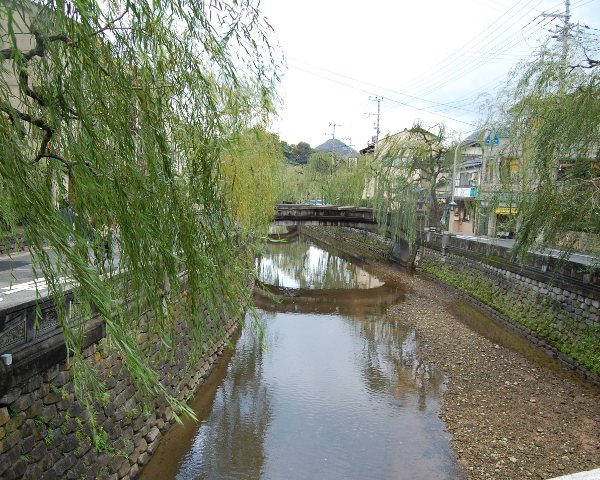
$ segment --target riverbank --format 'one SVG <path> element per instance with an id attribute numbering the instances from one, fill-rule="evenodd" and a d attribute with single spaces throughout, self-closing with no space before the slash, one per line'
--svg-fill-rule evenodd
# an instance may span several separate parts
<path id="1" fill-rule="evenodd" d="M 486 338 L 463 323 L 460 294 L 453 288 L 419 274 L 411 275 L 388 264 L 371 261 L 369 271 L 385 281 L 405 284 L 410 290 L 405 302 L 390 309 L 388 314 L 414 327 L 421 341 L 421 357 L 440 368 L 448 380 L 440 415 L 452 436 L 453 448 L 470 479 L 546 479 L 566 474 L 600 467 L 600 390 L 577 379 L 552 362 L 546 366 L 517 352 Z"/>
<path id="2" fill-rule="evenodd" d="M 493 343 L 461 323 L 452 307 L 460 298 L 458 294 L 440 283 L 429 280 L 417 275 L 409 276 L 390 267 L 379 264 L 374 266 L 375 273 L 388 281 L 393 280 L 408 284 L 412 291 L 404 303 L 392 308 L 388 314 L 400 318 L 415 327 L 422 342 L 421 356 L 439 367 L 447 377 L 447 388 L 440 414 L 453 438 L 453 446 L 470 479 L 513 479 L 522 478 L 545 479 L 561 475 L 600 467 L 600 392 L 595 388 L 584 384 L 562 371 L 545 368 L 502 346 Z"/>

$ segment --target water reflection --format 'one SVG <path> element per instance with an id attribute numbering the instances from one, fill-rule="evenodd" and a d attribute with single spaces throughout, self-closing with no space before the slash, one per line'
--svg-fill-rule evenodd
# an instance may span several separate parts
<path id="1" fill-rule="evenodd" d="M 371 393 L 390 395 L 401 405 L 410 397 L 417 395 L 419 411 L 426 411 L 428 397 L 440 398 L 443 391 L 444 377 L 441 372 L 418 357 L 418 342 L 415 330 L 402 323 L 400 319 L 378 319 L 369 318 L 350 322 L 356 332 L 364 341 L 364 347 L 358 360 L 362 378 Z"/>
<path id="2" fill-rule="evenodd" d="M 230 363 L 226 376 L 222 384 L 216 391 L 210 414 L 207 419 L 202 421 L 191 447 L 184 458 L 176 478 L 182 480 L 196 478 L 259 478 L 265 455 L 263 446 L 267 429 L 270 423 L 271 409 L 268 390 L 263 379 L 263 370 L 264 352 L 256 335 L 252 331 L 248 330 L 243 332 Z M 227 472 L 223 472 L 223 466 L 227 466 Z"/>
<path id="3" fill-rule="evenodd" d="M 382 285 L 383 283 L 368 273 L 356 263 L 351 262 L 334 253 L 322 249 L 305 241 L 300 237 L 299 241 L 284 243 L 277 243 L 269 244 L 268 252 L 257 259 L 257 270 L 263 283 L 278 287 L 310 289 L 350 288 L 367 289 L 374 288 Z"/>
<path id="4" fill-rule="evenodd" d="M 436 369 L 420 360 L 418 337 L 401 319 L 382 316 L 387 306 L 403 301 L 405 293 L 401 285 L 387 285 L 370 276 L 367 269 L 301 240 L 296 244 L 273 244 L 257 265 L 267 291 L 284 295 L 281 303 L 273 302 L 268 295 L 257 294 L 257 302 L 264 324 L 265 348 L 261 349 L 254 331 L 245 329 L 224 375 L 216 387 L 211 409 L 203 416 L 185 457 L 173 454 L 178 479 L 309 479 L 390 479 L 454 479 L 463 477 L 449 448 L 449 439 L 437 415 L 444 379 Z M 143 478 L 171 478 L 153 462 L 145 469 Z"/>

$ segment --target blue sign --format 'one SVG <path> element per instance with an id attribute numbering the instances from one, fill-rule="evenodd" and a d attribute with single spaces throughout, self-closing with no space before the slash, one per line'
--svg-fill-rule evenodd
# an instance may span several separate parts
<path id="1" fill-rule="evenodd" d="M 497 134 L 497 133 L 494 132 L 494 136 L 492 141 L 491 134 L 493 133 L 490 131 L 486 136 L 484 140 L 485 144 L 488 145 L 493 142 L 493 145 L 499 146 L 499 138 Z"/>

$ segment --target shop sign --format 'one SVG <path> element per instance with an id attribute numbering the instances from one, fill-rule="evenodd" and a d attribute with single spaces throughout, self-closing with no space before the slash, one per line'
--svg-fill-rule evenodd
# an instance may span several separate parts
<path id="1" fill-rule="evenodd" d="M 472 198 L 477 197 L 477 187 L 456 187 L 454 191 L 454 196 L 457 197 L 468 198 Z"/>
<path id="2" fill-rule="evenodd" d="M 518 213 L 518 209 L 515 207 L 497 207 L 495 211 L 496 214 L 505 215 L 514 215 Z"/>

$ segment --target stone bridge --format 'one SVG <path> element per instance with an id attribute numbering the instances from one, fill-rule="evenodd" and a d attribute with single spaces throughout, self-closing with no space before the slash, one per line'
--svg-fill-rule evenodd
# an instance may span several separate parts
<path id="1" fill-rule="evenodd" d="M 275 211 L 275 215 L 271 225 L 288 227 L 305 225 L 312 226 L 344 226 L 374 232 L 380 228 L 375 218 L 372 208 L 349 206 L 321 205 L 291 204 L 277 204 Z M 394 260 L 403 265 L 411 265 L 414 253 L 405 240 L 401 239 L 394 244 L 393 253 Z"/>
<path id="2" fill-rule="evenodd" d="M 280 204 L 276 206 L 274 221 L 271 224 L 282 226 L 297 226 L 301 225 L 320 226 L 342 226 L 355 228 L 363 230 L 374 231 L 378 230 L 378 225 L 375 219 L 371 208 L 348 206 L 320 205 L 288 204 Z"/>

